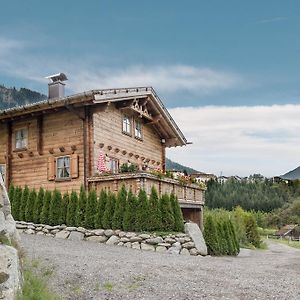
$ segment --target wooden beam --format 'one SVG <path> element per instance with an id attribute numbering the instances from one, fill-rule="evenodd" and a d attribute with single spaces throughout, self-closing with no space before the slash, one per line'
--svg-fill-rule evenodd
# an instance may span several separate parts
<path id="1" fill-rule="evenodd" d="M 84 120 L 85 116 L 83 115 L 85 114 L 75 109 L 74 108 L 73 106 L 69 105 L 65 105 L 66 108 L 72 113 L 76 115 L 79 119 Z"/>
<path id="2" fill-rule="evenodd" d="M 11 122 L 7 122 L 7 135 L 6 154 L 6 158 L 5 156 L 6 162 L 6 188 L 8 189 L 11 183 L 11 176 L 12 172 L 11 167 L 12 146 L 12 126 Z"/>
<path id="3" fill-rule="evenodd" d="M 37 116 L 37 151 L 41 156 L 43 153 L 43 117 L 41 114 L 38 118 Z"/>

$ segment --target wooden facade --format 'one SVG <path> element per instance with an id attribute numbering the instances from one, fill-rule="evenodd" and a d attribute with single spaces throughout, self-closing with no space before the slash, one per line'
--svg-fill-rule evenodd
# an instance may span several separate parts
<path id="1" fill-rule="evenodd" d="M 4 173 L 7 187 L 10 183 L 20 186 L 28 185 L 31 189 L 42 187 L 52 190 L 56 188 L 63 191 L 79 190 L 83 183 L 88 189 L 92 186 L 97 189 L 104 188 L 116 191 L 116 184 L 121 182 L 136 191 L 142 187 L 149 193 L 152 186 L 156 186 L 160 193 L 172 191 L 176 193 L 183 208 L 191 210 L 199 216 L 204 202 L 203 197 L 203 190 L 196 186 L 181 186 L 173 182 L 158 179 L 144 172 L 158 169 L 165 170 L 165 147 L 180 146 L 188 143 L 152 88 L 136 88 L 134 89 L 106 90 L 92 91 L 68 97 L 57 99 L 52 99 L 23 107 L 0 111 L 0 172 Z M 105 163 L 112 165 L 114 169 L 111 175 L 99 177 L 100 173 L 97 169 L 98 160 L 100 152 L 105 157 Z M 138 169 L 136 175 L 119 174 L 122 164 L 136 165 Z M 124 116 L 126 116 L 126 128 L 127 132 L 124 132 Z M 199 217 L 192 217 L 200 224 Z"/>

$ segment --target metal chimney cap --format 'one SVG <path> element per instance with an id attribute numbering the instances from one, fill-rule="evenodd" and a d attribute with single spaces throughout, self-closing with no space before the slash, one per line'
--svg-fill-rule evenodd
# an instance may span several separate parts
<path id="1" fill-rule="evenodd" d="M 50 80 L 52 82 L 64 81 L 68 80 L 67 76 L 63 73 L 60 73 L 56 74 L 45 77 L 46 78 Z"/>

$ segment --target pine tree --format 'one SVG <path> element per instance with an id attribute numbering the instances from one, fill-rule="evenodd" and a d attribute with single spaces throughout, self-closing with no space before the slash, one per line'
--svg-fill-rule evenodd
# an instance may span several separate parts
<path id="1" fill-rule="evenodd" d="M 67 216 L 68 206 L 70 201 L 70 197 L 68 192 L 64 193 L 62 201 L 62 205 L 61 216 L 59 224 L 66 224 Z"/>
<path id="2" fill-rule="evenodd" d="M 40 187 L 36 200 L 34 204 L 33 217 L 33 222 L 37 224 L 40 223 L 41 214 L 44 200 L 45 192 L 43 188 L 41 187 Z"/>
<path id="3" fill-rule="evenodd" d="M 22 188 L 20 187 L 16 187 L 14 193 L 14 200 L 12 204 L 12 214 L 15 220 L 19 220 L 20 211 L 20 207 L 22 199 Z"/>
<path id="4" fill-rule="evenodd" d="M 180 208 L 178 200 L 176 196 L 172 193 L 171 192 L 170 199 L 170 200 L 173 212 L 174 220 L 174 231 L 181 232 L 185 231 L 184 230 L 184 224 L 182 212 L 181 208 Z"/>
<path id="5" fill-rule="evenodd" d="M 208 215 L 205 221 L 204 228 L 204 238 L 207 246 L 208 254 L 211 255 L 218 255 L 220 254 L 219 239 L 218 240 L 219 235 L 218 234 L 216 225 L 212 216 Z"/>
<path id="6" fill-rule="evenodd" d="M 126 205 L 123 222 L 123 230 L 128 231 L 134 231 L 135 227 L 136 216 L 137 200 L 135 196 L 132 192 L 133 191 L 129 190 L 127 200 Z"/>
<path id="7" fill-rule="evenodd" d="M 93 191 L 90 191 L 88 196 L 86 208 L 85 217 L 85 224 L 86 228 L 93 229 L 95 228 L 95 215 L 97 204 L 97 195 L 95 190 L 91 190 Z"/>
<path id="8" fill-rule="evenodd" d="M 112 227 L 112 221 L 115 208 L 116 197 L 115 196 L 113 193 L 109 193 L 108 196 L 106 204 L 102 222 L 103 228 L 104 229 L 111 229 Z"/>
<path id="9" fill-rule="evenodd" d="M 46 190 L 44 199 L 43 204 L 42 212 L 41 213 L 40 222 L 44 224 L 50 224 L 49 215 L 50 206 L 52 197 L 52 193 L 50 191 Z"/>
<path id="10" fill-rule="evenodd" d="M 81 186 L 80 191 L 78 204 L 76 214 L 76 224 L 79 228 L 79 226 L 85 227 L 85 212 L 86 208 L 87 198 L 86 192 L 83 186 Z"/>
<path id="11" fill-rule="evenodd" d="M 162 219 L 162 227 L 161 229 L 165 231 L 172 231 L 174 227 L 174 218 L 172 209 L 170 201 L 170 197 L 167 194 L 163 194 L 160 200 L 160 207 Z"/>
<path id="12" fill-rule="evenodd" d="M 62 198 L 61 194 L 58 190 L 54 189 L 50 205 L 49 214 L 49 221 L 50 225 L 61 225 L 60 223 L 61 219 L 62 203 Z"/>
<path id="13" fill-rule="evenodd" d="M 115 211 L 113 217 L 112 224 L 112 228 L 115 229 L 121 229 L 123 225 L 123 221 L 126 204 L 127 192 L 125 186 L 123 185 L 117 196 L 116 201 Z"/>
<path id="14" fill-rule="evenodd" d="M 30 191 L 29 190 L 28 186 L 26 185 L 24 189 L 23 189 L 21 201 L 20 205 L 19 216 L 19 220 L 21 221 L 25 221 L 25 212 L 26 206 L 28 199 Z"/>
<path id="15" fill-rule="evenodd" d="M 26 205 L 25 210 L 25 221 L 29 222 L 33 221 L 33 214 L 34 204 L 36 200 L 37 195 L 35 189 L 34 189 L 29 192 L 29 196 L 28 196 Z"/>
<path id="16" fill-rule="evenodd" d="M 108 196 L 105 190 L 101 190 L 100 197 L 99 197 L 97 205 L 97 209 L 95 217 L 95 228 L 99 229 L 102 228 L 103 228 L 103 218 L 105 211 L 105 209 L 107 201 Z"/>
<path id="17" fill-rule="evenodd" d="M 13 205 L 15 192 L 15 188 L 13 184 L 12 183 L 9 187 L 8 195 L 10 202 L 11 206 Z"/>
<path id="18" fill-rule="evenodd" d="M 149 218 L 151 217 L 149 214 L 149 206 L 146 192 L 144 190 L 140 190 L 138 196 L 138 200 L 136 213 L 135 230 L 136 231 L 144 231 L 149 230 Z"/>
<path id="19" fill-rule="evenodd" d="M 226 243 L 226 254 L 229 255 L 234 255 L 235 251 L 234 244 L 233 244 L 234 242 L 230 233 L 228 222 L 227 220 L 224 220 L 222 225 L 223 227 L 224 236 Z"/>
<path id="20" fill-rule="evenodd" d="M 69 226 L 76 226 L 76 212 L 78 204 L 78 197 L 76 192 L 72 190 L 70 200 L 68 204 L 67 213 L 66 225 Z"/>
<path id="21" fill-rule="evenodd" d="M 246 236 L 249 243 L 256 247 L 259 247 L 261 242 L 260 241 L 260 237 L 257 229 L 257 225 L 254 217 L 250 214 L 246 216 L 245 217 L 245 224 Z"/>
<path id="22" fill-rule="evenodd" d="M 151 217 L 149 221 L 149 230 L 151 231 L 160 230 L 162 225 L 161 222 L 161 215 L 159 199 L 157 192 L 154 186 L 153 186 L 151 190 L 151 192 L 149 200 L 149 214 Z"/>
<path id="23" fill-rule="evenodd" d="M 225 234 L 221 221 L 217 222 L 217 231 L 219 247 L 219 254 L 222 255 L 226 255 L 227 251 L 227 243 L 225 238 Z"/>

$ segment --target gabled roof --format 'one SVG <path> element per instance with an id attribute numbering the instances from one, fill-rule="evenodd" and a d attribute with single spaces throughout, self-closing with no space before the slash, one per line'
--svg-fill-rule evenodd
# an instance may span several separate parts
<path id="1" fill-rule="evenodd" d="M 19 119 L 24 117 L 37 115 L 41 114 L 64 107 L 68 109 L 90 105 L 110 103 L 116 103 L 120 109 L 132 109 L 141 114 L 141 116 L 146 118 L 148 123 L 152 125 L 165 143 L 167 147 L 178 146 L 182 146 L 188 144 L 187 140 L 152 87 L 138 87 L 134 88 L 107 89 L 99 90 L 93 90 L 57 99 L 50 99 L 22 106 L 20 106 L 4 110 L 0 110 L 0 121 L 5 122 L 9 120 Z M 142 101 L 142 105 L 139 106 L 138 101 Z"/>
<path id="2" fill-rule="evenodd" d="M 283 236 L 285 236 L 298 227 L 298 225 L 292 224 L 288 225 L 286 225 L 282 227 L 279 231 L 276 232 L 276 235 Z"/>

